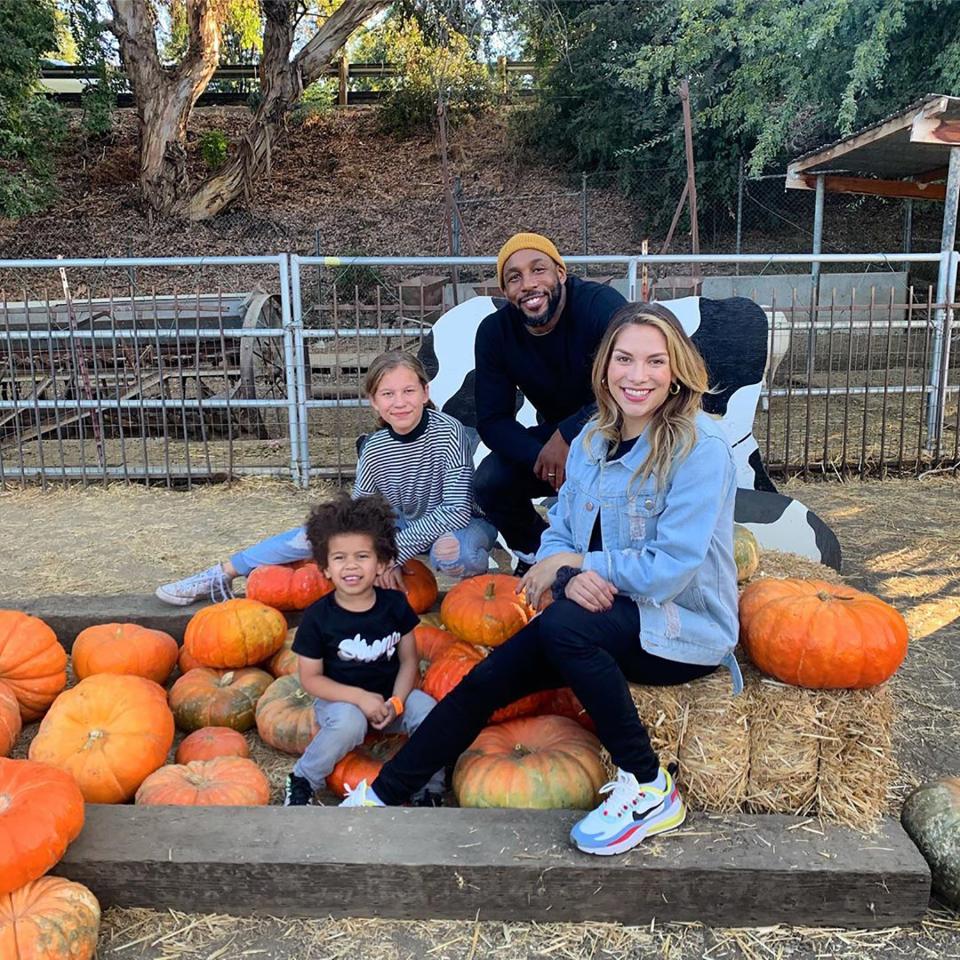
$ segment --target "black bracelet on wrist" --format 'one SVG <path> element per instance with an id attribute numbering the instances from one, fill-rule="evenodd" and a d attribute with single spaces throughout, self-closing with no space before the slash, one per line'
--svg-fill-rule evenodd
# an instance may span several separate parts
<path id="1" fill-rule="evenodd" d="M 581 569 L 570 566 L 562 566 L 557 570 L 554 582 L 551 588 L 551 592 L 554 600 L 557 600 L 564 596 L 566 587 L 570 580 L 581 573 Z"/>

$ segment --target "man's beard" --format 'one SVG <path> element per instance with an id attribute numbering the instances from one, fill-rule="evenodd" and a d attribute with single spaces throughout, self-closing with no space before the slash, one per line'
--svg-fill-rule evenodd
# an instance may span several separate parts
<path id="1" fill-rule="evenodd" d="M 531 317 L 520 308 L 508 302 L 509 311 L 514 319 L 519 319 L 527 328 L 538 329 L 550 323 L 555 317 L 558 311 L 563 290 L 562 283 L 557 283 L 553 290 L 549 293 L 546 308 L 538 317 Z"/>

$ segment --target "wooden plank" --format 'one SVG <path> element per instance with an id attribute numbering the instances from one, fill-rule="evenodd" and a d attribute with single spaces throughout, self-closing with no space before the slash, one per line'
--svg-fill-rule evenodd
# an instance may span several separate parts
<path id="1" fill-rule="evenodd" d="M 952 146 L 960 146 L 960 120 L 940 117 L 924 117 L 918 116 L 915 120 L 912 127 L 910 137 L 911 142 L 918 143 Z"/>
<path id="2" fill-rule="evenodd" d="M 578 812 L 393 808 L 383 810 L 322 808 L 190 808 L 87 805 L 87 825 L 54 872 L 90 886 L 105 908 L 113 905 L 250 915 L 434 918 L 618 922 L 693 921 L 730 927 L 782 923 L 817 926 L 881 927 L 916 922 L 927 908 L 931 880 L 924 860 L 896 821 L 885 821 L 874 835 L 785 816 L 695 816 L 681 832 L 649 842 L 621 857 L 591 857 L 570 849 L 565 838 Z"/>
<path id="3" fill-rule="evenodd" d="M 905 198 L 943 201 L 945 194 L 945 184 L 926 181 L 892 180 L 826 174 L 824 178 L 824 187 L 827 192 L 880 196 L 891 198 Z M 801 174 L 789 186 L 815 189 L 817 176 L 813 174 Z"/>

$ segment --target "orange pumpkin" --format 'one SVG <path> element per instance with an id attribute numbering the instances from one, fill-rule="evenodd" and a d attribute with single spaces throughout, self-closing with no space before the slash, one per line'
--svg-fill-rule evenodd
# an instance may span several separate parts
<path id="1" fill-rule="evenodd" d="M 7 757 L 12 749 L 22 729 L 22 721 L 19 704 L 10 686 L 4 682 L 0 680 L 0 757 Z"/>
<path id="2" fill-rule="evenodd" d="M 201 667 L 190 671 L 179 678 L 169 692 L 169 703 L 177 725 L 181 730 L 190 731 L 213 726 L 225 726 L 241 732 L 254 727 L 256 703 L 272 682 L 270 674 L 255 667 L 224 671 Z"/>
<path id="3" fill-rule="evenodd" d="M 77 635 L 72 650 L 73 669 L 79 679 L 98 673 L 128 674 L 144 677 L 162 685 L 166 682 L 177 661 L 179 645 L 170 634 L 131 623 L 110 623 L 86 628 Z"/>
<path id="4" fill-rule="evenodd" d="M 175 756 L 176 764 L 185 764 L 193 761 L 208 760 L 223 756 L 228 756 L 245 758 L 249 757 L 249 746 L 243 734 L 231 728 L 222 726 L 210 726 L 199 729 L 185 737 L 178 747 Z"/>
<path id="5" fill-rule="evenodd" d="M 73 775 L 88 803 L 117 803 L 129 800 L 146 777 L 165 762 L 174 738 L 174 718 L 167 704 L 165 691 L 152 681 L 131 675 L 94 674 L 59 696 L 43 720 L 29 750 L 30 759 L 49 763 Z"/>
<path id="6" fill-rule="evenodd" d="M 94 894 L 81 884 L 58 877 L 48 876 L 36 880 L 0 897 L 0 956 L 5 960 L 92 960 L 96 951 L 100 919 L 100 906 Z"/>
<path id="7" fill-rule="evenodd" d="M 421 684 L 422 690 L 439 701 L 452 691 L 467 674 L 486 657 L 485 651 L 478 647 L 458 641 L 449 647 L 443 654 L 428 667 Z M 496 711 L 490 718 L 490 723 L 496 723 L 522 716 L 533 714 L 539 711 L 544 700 L 544 693 L 538 692 L 524 697 Z"/>
<path id="8" fill-rule="evenodd" d="M 296 674 L 298 670 L 298 656 L 291 650 L 296 634 L 296 628 L 291 628 L 288 632 L 282 648 L 271 657 L 268 666 L 268 670 L 275 678 L 288 675 Z"/>
<path id="9" fill-rule="evenodd" d="M 416 614 L 427 613 L 435 603 L 439 594 L 439 588 L 436 578 L 431 570 L 419 560 L 411 559 L 406 562 L 401 569 L 402 576 L 408 602 Z"/>
<path id="10" fill-rule="evenodd" d="M 326 577 L 315 562 L 308 562 L 294 568 L 286 565 L 267 565 L 256 568 L 248 576 L 246 582 L 246 597 L 263 603 L 280 610 L 302 610 L 333 590 L 334 586 Z"/>
<path id="11" fill-rule="evenodd" d="M 401 734 L 370 734 L 362 745 L 344 756 L 336 765 L 326 781 L 328 788 L 338 797 L 346 797 L 346 787 L 355 788 L 360 781 L 365 780 L 372 785 L 384 763 L 393 758 L 407 741 L 407 737 Z"/>
<path id="12" fill-rule="evenodd" d="M 488 574 L 462 580 L 448 592 L 441 605 L 441 617 L 448 630 L 464 641 L 478 645 L 499 646 L 529 622 L 534 612 L 523 595 L 515 593 L 519 578 L 500 574 Z"/>
<path id="13" fill-rule="evenodd" d="M 302 754 L 320 728 L 315 718 L 313 697 L 303 690 L 296 674 L 275 679 L 260 699 L 256 709 L 256 724 L 261 739 L 267 744 L 285 752 L 296 755 Z"/>
<path id="14" fill-rule="evenodd" d="M 283 644 L 287 630 L 287 624 L 283 614 L 271 607 L 254 600 L 244 599 L 233 599 L 203 608 L 190 619 L 185 632 L 184 645 L 189 653 L 205 666 L 223 669 L 239 668 L 254 665 L 272 656 Z"/>
<path id="15" fill-rule="evenodd" d="M 59 861 L 69 845 L 79 834 L 84 822 L 84 802 L 80 789 L 70 774 L 46 764 L 31 761 L 0 758 L 0 894 L 6 894 L 43 875 Z"/>
<path id="16" fill-rule="evenodd" d="M 598 791 L 606 779 L 599 740 L 572 720 L 564 717 L 542 716 L 514 720 L 485 728 L 459 759 L 454 770 L 453 785 L 460 806 L 553 809 L 591 809 L 595 804 Z"/>
<path id="17" fill-rule="evenodd" d="M 242 806 L 268 805 L 270 795 L 270 786 L 264 773 L 252 760 L 238 757 L 217 757 L 210 760 L 164 766 L 147 777 L 136 793 L 135 803 L 139 805 Z"/>
<path id="18" fill-rule="evenodd" d="M 422 623 L 414 629 L 417 656 L 422 660 L 432 661 L 436 659 L 457 642 L 457 637 L 448 631 L 429 624 Z"/>
<path id="19" fill-rule="evenodd" d="M 52 629 L 41 620 L 16 610 L 0 610 L 0 679 L 9 684 L 19 702 L 23 722 L 29 722 L 39 719 L 66 685 L 66 673 L 67 655 Z"/>
<path id="20" fill-rule="evenodd" d="M 180 673 L 184 674 L 193 669 L 205 666 L 189 653 L 185 647 L 180 647 L 178 658 L 178 668 Z"/>
<path id="21" fill-rule="evenodd" d="M 540 707 L 540 713 L 547 715 L 560 716 L 572 719 L 591 732 L 596 732 L 595 724 L 571 688 L 567 687 L 546 692 Z"/>
<path id="22" fill-rule="evenodd" d="M 907 626 L 898 611 L 878 598 L 850 587 L 817 580 L 785 579 L 763 579 L 752 583 L 743 590 L 740 601 L 740 640 L 751 659 L 759 669 L 786 683 L 814 689 L 860 689 L 875 686 L 890 678 L 905 658 L 908 642 Z"/>

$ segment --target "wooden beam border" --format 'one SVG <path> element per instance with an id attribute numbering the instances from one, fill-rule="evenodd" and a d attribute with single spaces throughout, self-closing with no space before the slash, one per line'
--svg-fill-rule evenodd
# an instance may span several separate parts
<path id="1" fill-rule="evenodd" d="M 917 922 L 929 905 L 930 877 L 927 865 L 898 822 L 886 819 L 872 835 L 791 816 L 693 815 L 680 832 L 651 840 L 619 858 L 588 856 L 570 848 L 566 837 L 579 812 L 400 808 L 390 809 L 154 807 L 88 805 L 86 827 L 53 872 L 88 885 L 103 904 L 243 915 L 466 919 L 517 921 L 607 921 L 631 924 L 694 920 L 708 925 L 748 926 L 784 923 L 815 926 L 882 927 Z"/>

